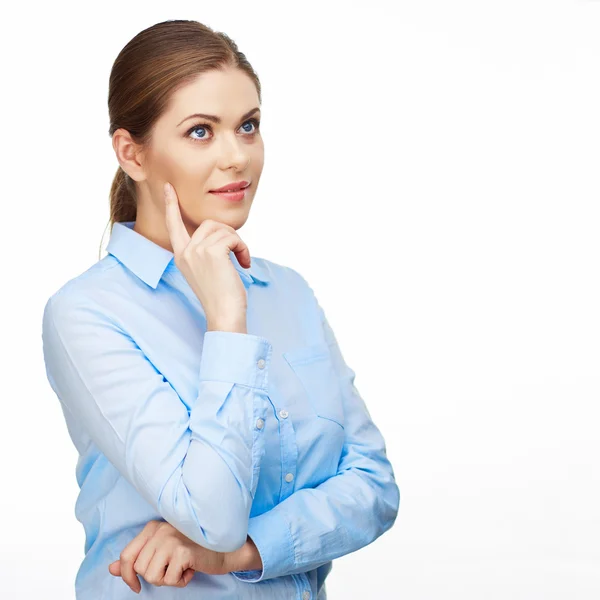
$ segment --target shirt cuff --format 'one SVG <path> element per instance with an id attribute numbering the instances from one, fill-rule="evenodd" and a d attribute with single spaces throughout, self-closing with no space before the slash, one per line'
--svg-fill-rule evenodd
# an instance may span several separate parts
<path id="1" fill-rule="evenodd" d="M 231 572 L 236 578 L 248 583 L 254 583 L 284 575 L 293 570 L 296 566 L 293 540 L 287 523 L 279 511 L 272 510 L 249 519 L 248 534 L 256 546 L 261 557 L 263 566 L 262 570 L 237 571 Z"/>
<path id="2" fill-rule="evenodd" d="M 268 369 L 272 354 L 272 346 L 268 339 L 261 336 L 236 332 L 212 330 L 205 332 L 200 364 L 199 375 L 199 381 L 219 381 L 239 384 L 261 389 L 267 391 Z"/>

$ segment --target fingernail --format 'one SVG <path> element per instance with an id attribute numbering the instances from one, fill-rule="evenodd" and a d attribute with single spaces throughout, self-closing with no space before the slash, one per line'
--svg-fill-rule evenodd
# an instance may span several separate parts
<path id="1" fill-rule="evenodd" d="M 164 187 L 164 193 L 168 200 L 170 197 L 170 186 L 168 182 L 165 182 Z"/>

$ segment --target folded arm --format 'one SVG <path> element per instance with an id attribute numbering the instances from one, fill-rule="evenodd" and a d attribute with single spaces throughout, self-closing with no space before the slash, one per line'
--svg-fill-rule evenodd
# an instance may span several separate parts
<path id="1" fill-rule="evenodd" d="M 232 552 L 246 542 L 248 520 L 264 453 L 264 429 L 256 425 L 265 418 L 268 401 L 266 386 L 272 351 L 270 341 L 259 336 L 234 332 L 210 331 L 205 333 L 201 360 L 198 366 L 198 395 L 190 411 L 170 384 L 148 359 L 130 336 L 111 320 L 90 299 L 65 297 L 59 294 L 47 301 L 43 318 L 43 349 L 48 379 L 64 408 L 78 420 L 104 455 L 164 519 L 197 544 L 217 552 Z"/>
<path id="2" fill-rule="evenodd" d="M 400 495 L 392 467 L 387 457 L 385 443 L 381 433 L 371 418 L 367 406 L 354 385 L 355 373 L 345 362 L 334 334 L 322 309 L 315 298 L 316 307 L 319 312 L 336 373 L 342 387 L 345 424 L 345 440 L 337 474 L 314 488 L 300 489 L 266 513 L 250 518 L 248 535 L 256 546 L 262 561 L 262 569 L 231 572 L 239 579 L 252 583 L 280 576 L 306 572 L 316 568 L 336 558 L 364 547 L 388 530 L 394 523 L 399 509 Z"/>

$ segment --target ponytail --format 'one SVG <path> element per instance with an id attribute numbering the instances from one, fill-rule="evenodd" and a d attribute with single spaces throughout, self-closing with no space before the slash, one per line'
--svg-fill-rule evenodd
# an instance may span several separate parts
<path id="1" fill-rule="evenodd" d="M 112 183 L 109 195 L 110 207 L 110 219 L 109 223 L 111 231 L 115 222 L 135 221 L 137 213 L 137 203 L 135 185 L 133 180 L 127 175 L 123 169 L 119 166 Z M 99 259 L 101 250 L 102 242 L 101 243 L 99 253 Z"/>

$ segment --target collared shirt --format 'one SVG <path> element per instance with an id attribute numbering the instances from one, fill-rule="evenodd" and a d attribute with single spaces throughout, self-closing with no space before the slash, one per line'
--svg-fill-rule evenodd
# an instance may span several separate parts
<path id="1" fill-rule="evenodd" d="M 139 597 L 107 568 L 150 520 L 165 520 L 200 546 L 220 552 L 235 551 L 251 536 L 262 558 L 263 569 L 210 575 L 197 570 L 187 587 L 154 586 L 139 576 L 142 598 L 213 600 L 254 598 L 266 600 L 325 600 L 325 580 L 335 559 L 370 544 L 393 525 L 399 508 L 400 494 L 382 437 L 354 383 L 355 372 L 346 364 L 332 330 L 310 285 L 295 269 L 253 256 L 249 270 L 241 267 L 233 251 L 229 254 L 247 292 L 247 333 L 207 330 L 203 307 L 174 261 L 173 254 L 133 230 L 134 222 L 114 223 L 105 257 L 68 282 L 48 299 L 43 313 L 43 350 L 48 380 L 61 405 L 70 437 L 79 454 L 75 475 L 80 489 L 74 513 L 85 529 L 85 556 L 75 578 L 77 600 L 117 600 Z"/>

